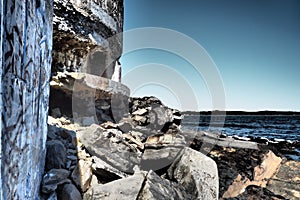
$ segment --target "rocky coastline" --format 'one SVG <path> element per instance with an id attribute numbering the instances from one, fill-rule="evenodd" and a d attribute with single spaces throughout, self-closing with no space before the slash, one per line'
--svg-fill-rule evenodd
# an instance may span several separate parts
<path id="1" fill-rule="evenodd" d="M 160 100 L 154 97 L 134 98 L 127 97 L 127 112 L 121 109 L 122 117 L 118 116 L 116 121 L 112 113 L 106 110 L 112 106 L 107 99 L 100 104 L 95 104 L 96 113 L 101 113 L 100 118 L 105 120 L 80 120 L 74 123 L 74 118 L 65 107 L 50 107 L 51 111 L 48 121 L 47 151 L 45 171 L 41 187 L 44 199 L 140 199 L 237 199 L 299 199 L 299 185 L 300 163 L 284 156 L 299 144 L 290 144 L 283 142 L 268 144 L 261 141 L 248 141 L 203 131 L 195 132 L 182 131 L 180 123 L 183 117 L 180 111 L 166 107 Z M 74 84 L 73 77 L 79 77 L 70 74 L 56 79 L 56 84 L 51 85 L 57 89 L 55 95 L 59 96 L 58 91 L 68 96 L 65 101 L 71 100 L 72 94 L 66 91 L 71 88 L 66 84 Z M 96 79 L 83 80 L 81 84 L 91 85 Z M 60 102 L 62 106 L 71 102 Z"/>
<path id="2" fill-rule="evenodd" d="M 255 199 L 300 199 L 300 163 L 285 155 L 293 154 L 295 148 L 299 148 L 299 143 L 290 144 L 286 142 L 269 142 L 262 138 L 246 140 L 205 131 L 185 131 L 181 126 L 184 113 L 166 106 L 158 99 L 154 97 L 135 98 L 129 97 L 130 89 L 120 83 L 121 71 L 119 59 L 122 54 L 123 4 L 122 0 L 81 1 L 62 1 L 54 0 L 53 37 L 53 58 L 51 74 L 49 112 L 45 170 L 40 188 L 42 199 L 53 200 L 59 199 L 66 200 L 114 199 L 123 200 L 160 200 L 165 199 L 182 200 L 203 199 L 207 200 L 224 199 L 248 200 Z"/>

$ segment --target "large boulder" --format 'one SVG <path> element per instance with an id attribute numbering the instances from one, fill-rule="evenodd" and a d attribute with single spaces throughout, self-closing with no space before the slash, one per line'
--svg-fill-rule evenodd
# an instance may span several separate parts
<path id="1" fill-rule="evenodd" d="M 190 148 L 187 147 L 182 150 L 181 154 L 173 163 L 168 170 L 168 175 L 171 180 L 175 180 L 183 186 L 187 192 L 188 192 L 192 195 L 192 199 L 214 200 L 218 198 L 219 187 L 218 172 L 216 163 L 210 158 L 201 153 Z"/>
<path id="2" fill-rule="evenodd" d="M 83 199 L 86 200 L 95 200 L 93 199 L 102 200 L 111 200 L 115 199 L 122 200 L 132 200 L 137 199 L 145 179 L 145 174 L 140 172 L 137 172 L 132 176 L 122 179 L 118 180 L 102 185 L 96 185 L 89 189 L 85 194 Z"/>
<path id="3" fill-rule="evenodd" d="M 41 188 L 42 192 L 46 193 L 50 193 L 56 190 L 59 184 L 60 185 L 65 183 L 69 183 L 71 182 L 68 178 L 68 177 L 70 174 L 71 173 L 67 170 L 63 169 L 52 169 L 44 175 Z"/>
<path id="4" fill-rule="evenodd" d="M 98 125 L 94 124 L 90 126 L 79 131 L 78 132 L 78 137 L 82 143 L 92 156 L 95 156 L 100 158 L 115 168 L 124 172 L 133 173 L 133 167 L 140 163 L 140 155 L 136 152 L 132 151 L 132 146 L 125 142 L 121 142 L 123 141 L 122 137 L 122 133 L 116 129 L 113 129 L 107 132 L 103 132 L 105 131 Z"/>
<path id="5" fill-rule="evenodd" d="M 181 185 L 177 184 L 166 179 L 164 179 L 159 176 L 154 172 L 151 170 L 148 174 L 146 178 L 146 180 L 138 198 L 138 200 L 154 200 L 163 199 L 174 200 L 183 199 L 187 200 L 191 199 L 191 196 L 187 194 L 187 193 Z"/>

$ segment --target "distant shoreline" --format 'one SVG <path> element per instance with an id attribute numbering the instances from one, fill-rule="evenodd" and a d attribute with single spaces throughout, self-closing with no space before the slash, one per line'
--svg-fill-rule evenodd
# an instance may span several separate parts
<path id="1" fill-rule="evenodd" d="M 182 111 L 181 113 L 184 115 L 211 115 L 213 112 L 213 115 L 232 115 L 236 116 L 240 115 L 247 116 L 300 116 L 300 112 L 288 111 L 259 111 L 255 112 L 241 111 L 219 111 L 215 110 L 217 111 Z"/>

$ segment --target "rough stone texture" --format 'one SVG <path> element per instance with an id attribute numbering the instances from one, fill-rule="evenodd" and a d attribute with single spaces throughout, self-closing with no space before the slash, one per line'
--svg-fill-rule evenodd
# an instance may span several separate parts
<path id="1" fill-rule="evenodd" d="M 82 1 L 72 0 L 54 0 L 54 40 L 53 65 L 52 72 L 63 71 L 80 71 L 119 81 L 120 79 L 120 64 L 118 60 L 122 52 L 122 34 L 118 34 L 123 31 L 123 0 L 86 0 Z"/>
<path id="2" fill-rule="evenodd" d="M 250 185 L 251 185 L 263 187 L 266 187 L 266 185 L 270 179 L 274 176 L 280 166 L 280 164 L 282 160 L 281 158 L 276 156 L 272 151 L 269 151 L 264 157 L 262 163 L 258 166 L 255 167 L 253 171 L 254 177 L 253 175 L 253 180 L 247 179 L 249 178 L 244 178 L 239 174 L 232 184 L 229 187 L 227 191 L 223 194 L 223 198 L 230 198 L 235 197 L 241 194 L 246 190 L 244 189 Z"/>
<path id="3" fill-rule="evenodd" d="M 115 134 L 111 132 L 107 132 L 107 136 L 103 131 L 103 128 L 95 124 L 94 124 L 89 127 L 77 133 L 80 140 L 84 145 L 91 155 L 98 157 L 102 159 L 109 164 L 115 168 L 124 172 L 132 173 L 135 165 L 139 164 L 140 161 L 137 152 L 132 152 L 130 146 L 126 143 L 111 140 L 110 138 L 120 138 L 120 141 L 122 141 L 121 137 L 122 133 L 120 131 L 119 136 L 112 137 L 110 136 Z M 115 130 L 117 129 L 112 129 Z"/>
<path id="4" fill-rule="evenodd" d="M 150 169 L 154 170 L 158 170 L 168 166 L 171 165 L 178 154 L 182 149 L 184 147 L 164 147 L 166 148 L 156 149 L 146 149 L 142 157 L 141 164 L 141 168 L 144 170 L 150 170 Z"/>
<path id="5" fill-rule="evenodd" d="M 63 187 L 59 189 L 58 195 L 58 199 L 65 200 L 82 200 L 81 194 L 80 193 L 76 187 L 76 186 L 70 183 L 68 183 L 61 186 Z"/>
<path id="6" fill-rule="evenodd" d="M 122 84 L 108 79 L 97 76 L 81 73 L 58 73 L 57 76 L 53 77 L 51 83 L 50 108 L 59 108 L 62 114 L 73 117 L 76 123 L 90 125 L 94 122 L 117 121 L 119 120 L 128 113 L 128 97 L 130 92 L 129 88 Z"/>
<path id="7" fill-rule="evenodd" d="M 192 199 L 198 199 L 213 200 L 218 199 L 219 186 L 218 179 L 218 172 L 216 163 L 210 158 L 201 153 L 187 147 L 183 149 L 182 153 L 173 163 L 168 170 L 168 176 L 173 180 L 177 180 L 179 184 L 183 186 L 187 192 L 192 195 Z"/>
<path id="8" fill-rule="evenodd" d="M 185 193 L 189 191 L 184 191 L 184 189 L 181 185 L 174 183 L 166 179 L 164 179 L 160 177 L 152 171 L 150 171 L 146 177 L 146 181 L 142 189 L 138 198 L 138 200 L 160 200 L 164 199 L 173 200 L 180 200 L 178 199 L 191 200 L 191 196 Z"/>
<path id="9" fill-rule="evenodd" d="M 41 188 L 44 193 L 50 193 L 56 190 L 58 185 L 65 183 L 69 183 L 72 182 L 68 179 L 67 179 L 70 174 L 71 173 L 67 170 L 63 169 L 52 169 L 44 175 Z"/>
<path id="10" fill-rule="evenodd" d="M 71 175 L 72 180 L 74 181 L 77 186 L 78 187 L 84 192 L 87 190 L 90 185 L 90 184 L 92 177 L 92 162 L 90 161 L 79 160 L 77 165 L 73 171 Z"/>
<path id="11" fill-rule="evenodd" d="M 1 1 L 0 4 L 0 36 L 0 89 L 0 128 L 1 132 L 0 141 L 0 154 L 1 160 L 0 169 L 0 199 L 33 199 L 38 198 L 39 186 L 43 172 L 46 147 L 47 123 L 49 87 L 50 70 L 51 66 L 52 34 L 52 0 L 26 1 L 18 0 L 16 1 Z"/>
<path id="12" fill-rule="evenodd" d="M 123 178 L 129 176 L 116 169 L 99 158 L 94 156 L 92 158 L 94 162 L 94 163 L 92 166 L 93 171 L 100 179 L 102 183 L 104 183 Z"/>
<path id="13" fill-rule="evenodd" d="M 47 143 L 46 163 L 46 170 L 48 170 L 54 168 L 58 169 L 63 168 L 65 168 L 66 158 L 66 149 L 64 145 L 61 141 L 57 140 L 52 140 L 48 142 Z"/>
<path id="14" fill-rule="evenodd" d="M 280 194 L 286 198 L 289 199 L 293 200 L 300 199 L 300 162 L 292 161 L 288 161 L 284 163 L 283 163 L 279 169 L 277 174 L 273 177 L 272 177 L 267 186 L 267 189 L 277 194 Z"/>
<path id="15" fill-rule="evenodd" d="M 142 187 L 142 185 L 145 179 L 145 174 L 141 172 L 138 172 L 132 176 L 119 180 L 114 181 L 106 184 L 104 185 L 97 185 L 88 190 L 85 194 L 83 199 L 86 200 L 91 200 L 95 199 L 100 200 L 111 200 L 115 199 L 126 200 L 132 200 L 137 199 L 137 198 Z"/>

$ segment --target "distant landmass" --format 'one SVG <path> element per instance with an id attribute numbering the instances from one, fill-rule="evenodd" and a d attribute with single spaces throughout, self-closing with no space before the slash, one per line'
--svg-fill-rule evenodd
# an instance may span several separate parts
<path id="1" fill-rule="evenodd" d="M 215 115 L 275 115 L 273 116 L 280 115 L 296 116 L 300 116 L 300 112 L 288 111 L 259 111 L 255 112 L 241 111 L 221 111 L 215 110 L 217 111 L 202 111 L 198 112 L 194 111 L 182 111 L 182 114 L 187 115 L 211 115 L 212 113 Z"/>

